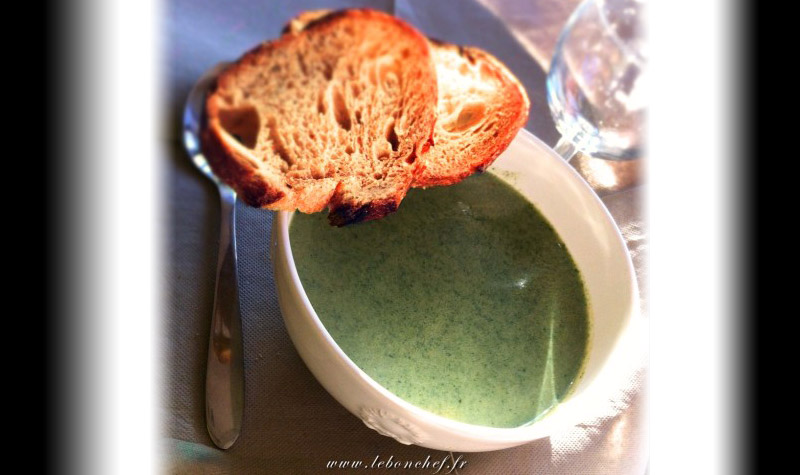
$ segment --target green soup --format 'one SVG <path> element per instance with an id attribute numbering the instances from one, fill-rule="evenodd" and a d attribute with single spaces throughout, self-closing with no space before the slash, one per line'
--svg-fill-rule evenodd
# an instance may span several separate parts
<path id="1" fill-rule="evenodd" d="M 566 395 L 579 374 L 587 351 L 589 321 L 585 293 L 580 274 L 562 241 L 544 217 L 522 195 L 490 173 L 470 178 L 455 186 L 410 191 L 397 212 L 380 220 L 339 228 L 329 226 L 324 214 L 309 215 L 295 214 L 290 229 L 292 249 L 298 273 L 310 301 L 320 319 L 342 350 L 370 377 L 401 398 L 428 411 L 466 423 L 497 427 L 516 427 L 538 419 Z"/>

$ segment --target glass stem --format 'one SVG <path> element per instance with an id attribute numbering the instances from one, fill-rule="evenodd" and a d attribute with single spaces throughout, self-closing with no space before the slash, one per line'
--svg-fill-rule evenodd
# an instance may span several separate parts
<path id="1" fill-rule="evenodd" d="M 562 136 L 559 140 L 554 149 L 565 161 L 569 163 L 573 157 L 577 154 L 577 150 L 572 141 Z"/>

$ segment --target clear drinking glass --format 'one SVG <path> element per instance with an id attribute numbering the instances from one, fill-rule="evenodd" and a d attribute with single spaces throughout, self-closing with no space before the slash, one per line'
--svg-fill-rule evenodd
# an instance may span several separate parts
<path id="1" fill-rule="evenodd" d="M 597 158 L 617 160 L 629 160 L 641 157 L 643 151 L 645 108 L 647 95 L 646 86 L 647 47 L 642 24 L 645 0 L 584 0 L 572 15 L 560 35 L 547 79 L 548 102 L 557 128 L 562 136 L 555 150 L 568 161 L 579 151 Z"/>

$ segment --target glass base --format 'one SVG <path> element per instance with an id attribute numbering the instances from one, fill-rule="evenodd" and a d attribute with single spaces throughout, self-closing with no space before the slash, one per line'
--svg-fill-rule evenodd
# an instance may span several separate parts
<path id="1" fill-rule="evenodd" d="M 641 158 L 632 160 L 610 160 L 594 157 L 577 151 L 569 162 L 572 167 L 580 174 L 600 197 L 629 189 L 645 184 L 645 159 Z"/>

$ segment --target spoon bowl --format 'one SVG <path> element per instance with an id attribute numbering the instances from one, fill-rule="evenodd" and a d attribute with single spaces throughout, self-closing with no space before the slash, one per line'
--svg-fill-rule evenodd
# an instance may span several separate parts
<path id="1" fill-rule="evenodd" d="M 200 139 L 200 131 L 205 100 L 207 93 L 214 83 L 219 73 L 231 63 L 222 62 L 205 72 L 195 84 L 189 94 L 183 114 L 183 138 L 184 146 L 192 161 L 201 172 L 219 186 L 228 187 L 218 179 L 212 170 L 201 150 Z"/>

